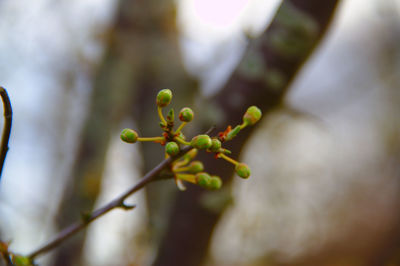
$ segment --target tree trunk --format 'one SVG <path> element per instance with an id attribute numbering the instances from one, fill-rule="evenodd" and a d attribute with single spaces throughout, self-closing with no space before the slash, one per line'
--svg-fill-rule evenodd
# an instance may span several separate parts
<path id="1" fill-rule="evenodd" d="M 280 104 L 297 72 L 324 35 L 337 5 L 337 0 L 322 1 L 314 0 L 292 0 L 290 1 L 283 1 L 272 23 L 260 37 L 252 41 L 247 52 L 227 83 L 218 94 L 204 103 L 205 108 L 212 110 L 222 118 L 216 124 L 222 127 L 230 124 L 235 125 L 241 122 L 241 117 L 249 105 L 258 105 L 262 110 L 264 115 Z M 230 183 L 234 168 L 228 163 L 216 161 L 211 155 L 200 155 L 208 172 L 221 176 L 224 181 L 224 189 L 211 196 L 208 192 L 193 186 L 183 193 L 179 193 L 170 216 L 168 229 L 159 248 L 158 254 L 153 265 L 167 266 L 172 265 L 181 265 L 190 266 L 201 265 L 205 258 L 213 230 L 230 199 Z M 231 150 L 234 157 L 238 157 L 243 146 L 251 134 L 252 129 L 246 129 L 227 148 Z M 208 128 L 208 124 L 202 128 Z M 225 128 L 219 128 L 220 132 Z"/>

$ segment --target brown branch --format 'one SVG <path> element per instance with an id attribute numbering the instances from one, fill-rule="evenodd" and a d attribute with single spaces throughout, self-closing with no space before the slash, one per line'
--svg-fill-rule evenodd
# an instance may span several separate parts
<path id="1" fill-rule="evenodd" d="M 159 173 L 174 161 L 192 149 L 191 145 L 182 149 L 182 150 L 178 156 L 166 159 L 160 163 L 150 171 L 135 185 L 124 193 L 119 196 L 104 206 L 94 211 L 90 214 L 86 215 L 82 215 L 82 221 L 77 222 L 69 226 L 63 230 L 52 240 L 30 253 L 27 257 L 32 260 L 39 255 L 48 251 L 58 246 L 63 242 L 86 227 L 92 222 L 97 219 L 101 216 L 116 208 L 121 208 L 125 210 L 129 210 L 135 208 L 135 205 L 127 205 L 124 203 L 125 199 L 139 190 L 151 182 L 157 180 Z"/>
<path id="2" fill-rule="evenodd" d="M 6 89 L 0 86 L 0 95 L 2 99 L 3 103 L 4 112 L 5 124 L 3 130 L 0 149 L 0 180 L 6 156 L 9 149 L 8 145 L 11 131 L 12 121 L 12 109 L 9 97 L 7 93 Z"/>

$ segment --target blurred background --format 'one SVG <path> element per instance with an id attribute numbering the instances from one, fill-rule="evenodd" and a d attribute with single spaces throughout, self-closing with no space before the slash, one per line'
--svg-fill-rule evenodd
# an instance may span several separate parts
<path id="1" fill-rule="evenodd" d="M 246 0 L 113 1 L 109 0 L 36 0 L 0 0 L 0 85 L 7 88 L 12 102 L 14 116 L 10 147 L 0 185 L 0 240 L 11 241 L 10 250 L 25 255 L 45 242 L 61 229 L 79 218 L 80 212 L 98 207 L 125 191 L 145 173 L 163 159 L 162 147 L 151 143 L 128 145 L 119 141 L 119 132 L 126 127 L 137 129 L 141 135 L 153 136 L 159 133 L 154 97 L 159 89 L 169 87 L 174 93 L 173 107 L 177 110 L 185 106 L 193 106 L 197 119 L 185 130 L 187 137 L 216 124 L 219 130 L 238 123 L 247 106 L 257 104 L 264 112 L 263 119 L 255 129 L 243 134 L 231 148 L 240 159 L 252 168 L 252 176 L 247 180 L 232 176 L 231 165 L 203 156 L 209 172 L 219 174 L 224 180 L 224 188 L 217 192 L 207 192 L 191 186 L 184 192 L 179 192 L 173 181 L 161 181 L 130 197 L 128 201 L 139 205 L 135 210 L 127 212 L 116 210 L 95 222 L 85 231 L 37 260 L 40 265 L 250 265 L 400 265 L 400 45 L 400 0 L 359 0 L 327 1 L 305 0 L 278 1 Z"/>

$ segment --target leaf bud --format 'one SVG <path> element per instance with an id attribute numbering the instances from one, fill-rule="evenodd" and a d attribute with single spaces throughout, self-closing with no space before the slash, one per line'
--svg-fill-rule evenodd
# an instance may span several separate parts
<path id="1" fill-rule="evenodd" d="M 211 138 L 207 135 L 199 135 L 195 137 L 191 140 L 191 146 L 198 149 L 207 149 L 211 147 L 212 143 Z"/>
<path id="2" fill-rule="evenodd" d="M 138 137 L 138 133 L 132 129 L 126 128 L 127 129 L 123 129 L 120 135 L 121 140 L 128 143 L 135 143 L 137 141 Z"/>
<path id="3" fill-rule="evenodd" d="M 222 181 L 220 177 L 216 176 L 211 176 L 211 178 L 209 184 L 209 189 L 216 190 L 220 189 L 222 185 Z"/>
<path id="4" fill-rule="evenodd" d="M 179 114 L 179 119 L 184 122 L 189 122 L 193 120 L 194 114 L 194 113 L 191 108 L 185 107 L 183 108 L 182 108 Z"/>
<path id="5" fill-rule="evenodd" d="M 262 114 L 261 110 L 257 107 L 256 106 L 252 106 L 250 107 L 249 107 L 243 117 L 243 122 L 248 125 L 253 125 L 258 121 L 259 121 L 262 115 Z"/>
<path id="6" fill-rule="evenodd" d="M 180 150 L 179 145 L 175 142 L 168 142 L 165 146 L 165 151 L 168 155 L 172 156 L 176 156 L 179 152 Z"/>
<path id="7" fill-rule="evenodd" d="M 250 175 L 251 174 L 250 169 L 245 163 L 238 163 L 235 168 L 235 172 L 241 177 L 245 179 L 247 179 Z"/>
<path id="8" fill-rule="evenodd" d="M 237 126 L 232 130 L 228 133 L 226 139 L 227 141 L 232 139 L 240 132 L 241 128 L 239 125 Z"/>
<path id="9" fill-rule="evenodd" d="M 191 162 L 188 166 L 188 172 L 195 174 L 200 172 L 204 170 L 204 166 L 202 162 L 200 161 L 195 161 Z"/>
<path id="10" fill-rule="evenodd" d="M 212 152 L 219 152 L 219 151 L 221 147 L 221 141 L 216 138 L 212 138 L 212 144 L 210 148 L 208 149 Z"/>
<path id="11" fill-rule="evenodd" d="M 195 179 L 196 177 L 196 183 L 200 186 L 206 188 L 208 188 L 210 183 L 211 179 L 210 175 L 205 172 L 199 172 L 201 173 L 197 173 Z"/>
<path id="12" fill-rule="evenodd" d="M 160 91 L 159 92 L 156 99 L 157 106 L 161 107 L 165 107 L 166 106 L 171 102 L 172 98 L 172 94 L 171 90 L 167 89 L 164 89 Z"/>
<path id="13" fill-rule="evenodd" d="M 166 117 L 166 120 L 168 124 L 173 124 L 174 120 L 174 109 L 171 108 L 168 113 Z"/>

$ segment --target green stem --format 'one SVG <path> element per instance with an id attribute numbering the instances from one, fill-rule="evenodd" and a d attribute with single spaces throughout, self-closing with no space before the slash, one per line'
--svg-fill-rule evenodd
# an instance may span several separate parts
<path id="1" fill-rule="evenodd" d="M 195 184 L 197 183 L 196 180 L 195 175 L 191 174 L 178 174 L 175 176 L 179 179 Z"/>
<path id="2" fill-rule="evenodd" d="M 174 140 L 181 144 L 189 146 L 191 145 L 191 143 L 186 141 L 179 137 L 174 137 Z"/>
<path id="3" fill-rule="evenodd" d="M 229 157 L 222 153 L 219 153 L 218 156 L 220 158 L 222 158 L 227 161 L 235 165 L 238 165 L 239 163 L 239 162 Z"/>
<path id="4" fill-rule="evenodd" d="M 167 122 L 164 117 L 162 113 L 162 109 L 159 105 L 157 108 L 158 114 L 162 123 L 165 125 L 167 125 Z"/>
<path id="5" fill-rule="evenodd" d="M 178 134 L 187 123 L 188 122 L 182 122 L 181 124 L 175 132 L 175 134 Z"/>
<path id="6" fill-rule="evenodd" d="M 137 140 L 138 141 L 146 142 L 151 141 L 158 142 L 165 141 L 165 138 L 163 137 L 138 137 Z"/>

